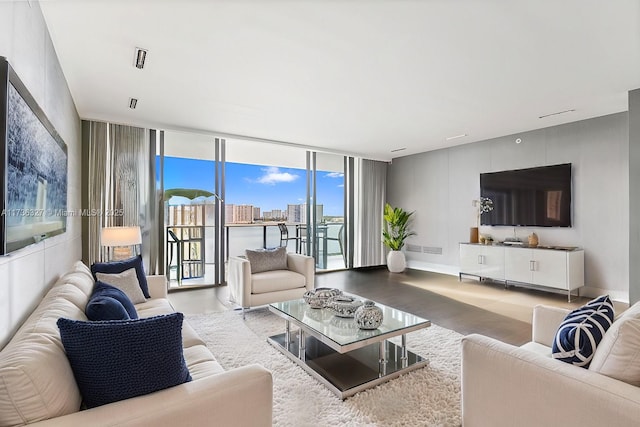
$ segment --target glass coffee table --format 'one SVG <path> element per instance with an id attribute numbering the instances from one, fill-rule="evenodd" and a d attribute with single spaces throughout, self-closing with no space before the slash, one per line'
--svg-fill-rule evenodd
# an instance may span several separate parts
<path id="1" fill-rule="evenodd" d="M 316 309 L 312 308 L 302 299 L 270 304 L 268 310 L 285 319 L 285 332 L 268 338 L 268 342 L 304 369 L 342 399 L 395 378 L 402 374 L 425 366 L 429 362 L 424 358 L 406 349 L 406 333 L 430 327 L 430 321 L 400 310 L 376 303 L 383 311 L 383 322 L 377 330 L 362 330 L 358 328 L 353 318 L 336 317 L 328 308 Z M 389 337 L 402 336 L 399 345 L 389 341 Z"/>

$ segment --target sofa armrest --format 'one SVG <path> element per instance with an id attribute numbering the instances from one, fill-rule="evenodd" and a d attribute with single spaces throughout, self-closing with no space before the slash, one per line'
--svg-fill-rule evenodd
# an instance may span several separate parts
<path id="1" fill-rule="evenodd" d="M 533 310 L 532 331 L 532 341 L 551 347 L 555 338 L 556 333 L 560 325 L 570 310 L 561 308 L 542 305 L 536 305 Z"/>
<path id="2" fill-rule="evenodd" d="M 244 258 L 230 256 L 228 263 L 228 272 L 227 283 L 229 287 L 229 299 L 242 307 L 247 307 L 250 305 L 251 291 L 251 271 L 250 262 Z"/>
<path id="3" fill-rule="evenodd" d="M 150 298 L 167 298 L 167 281 L 166 276 L 162 275 L 147 275 L 147 281 L 149 292 Z"/>
<path id="4" fill-rule="evenodd" d="M 516 419 L 519 427 L 553 425 L 605 425 L 628 426 L 636 425 L 640 416 L 640 388 L 622 382 L 548 357 L 483 336 L 475 334 L 462 338 L 462 376 L 461 380 L 463 425 L 467 427 L 484 426 L 498 427 L 513 426 Z"/>
<path id="5" fill-rule="evenodd" d="M 315 261 L 313 257 L 300 254 L 291 253 L 287 253 L 287 266 L 289 270 L 302 274 L 305 278 L 305 288 L 308 290 L 313 290 L 315 285 L 314 283 L 315 277 Z"/>
<path id="6" fill-rule="evenodd" d="M 248 365 L 150 394 L 121 401 L 33 424 L 44 427 L 116 426 L 200 426 L 213 425 L 236 426 L 272 426 L 273 377 L 269 371 L 258 365 Z"/>

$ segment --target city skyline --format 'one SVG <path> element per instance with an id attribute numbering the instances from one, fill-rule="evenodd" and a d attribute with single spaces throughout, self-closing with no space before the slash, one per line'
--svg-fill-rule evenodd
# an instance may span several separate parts
<path id="1" fill-rule="evenodd" d="M 261 212 L 276 210 L 286 211 L 289 204 L 302 204 L 306 202 L 306 170 L 300 169 L 226 162 L 226 180 L 225 203 L 239 205 L 252 205 L 260 208 Z M 215 162 L 207 160 L 165 157 L 164 162 L 164 189 L 181 188 L 200 189 L 214 193 Z M 317 171 L 317 203 L 323 205 L 325 216 L 343 216 L 343 200 L 344 178 L 342 173 L 323 171 Z"/>

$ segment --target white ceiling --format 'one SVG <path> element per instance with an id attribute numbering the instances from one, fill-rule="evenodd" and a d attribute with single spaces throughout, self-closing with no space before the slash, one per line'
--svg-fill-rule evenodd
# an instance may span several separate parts
<path id="1" fill-rule="evenodd" d="M 54 0 L 40 3 L 63 69 L 81 117 L 144 126 L 254 137 L 349 153 L 382 160 L 628 110 L 627 91 L 640 87 L 640 0 L 533 0 L 529 1 L 487 0 L 341 0 L 238 0 L 234 1 L 160 0 Z M 143 71 L 133 66 L 135 46 L 150 50 Z M 139 99 L 136 110 L 128 109 L 130 96 Z M 576 111 L 544 118 L 538 116 L 571 109 Z M 462 134 L 469 136 L 447 141 L 448 137 Z"/>

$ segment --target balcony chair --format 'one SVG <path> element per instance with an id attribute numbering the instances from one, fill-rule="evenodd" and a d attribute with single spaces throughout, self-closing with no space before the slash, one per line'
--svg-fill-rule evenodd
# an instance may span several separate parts
<path id="1" fill-rule="evenodd" d="M 296 253 L 299 253 L 299 247 L 300 241 L 298 237 L 296 236 L 289 237 L 289 231 L 287 226 L 283 223 L 278 223 L 278 225 L 280 232 L 281 236 L 280 237 L 280 247 L 287 247 L 288 243 L 288 241 L 292 240 L 295 241 L 296 247 Z"/>
<path id="2" fill-rule="evenodd" d="M 230 301 L 241 306 L 243 318 L 245 314 L 245 309 L 267 304 L 301 298 L 305 292 L 314 289 L 315 267 L 315 262 L 312 257 L 299 254 L 287 253 L 285 246 L 271 250 L 246 251 L 246 258 L 236 257 L 229 257 L 227 282 L 229 286 Z"/>
<path id="3" fill-rule="evenodd" d="M 340 228 L 338 232 L 337 237 L 327 237 L 325 238 L 329 241 L 336 241 L 338 242 L 341 255 L 342 255 L 345 266 L 346 268 L 346 254 L 344 250 L 344 223 Z"/>

